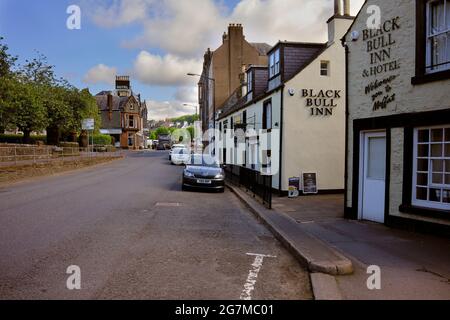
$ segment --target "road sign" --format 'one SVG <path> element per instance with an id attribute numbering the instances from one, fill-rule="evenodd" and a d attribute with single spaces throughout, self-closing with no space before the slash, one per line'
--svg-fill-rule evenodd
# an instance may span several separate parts
<path id="1" fill-rule="evenodd" d="M 95 120 L 93 119 L 84 119 L 82 122 L 82 130 L 94 130 L 95 128 Z"/>

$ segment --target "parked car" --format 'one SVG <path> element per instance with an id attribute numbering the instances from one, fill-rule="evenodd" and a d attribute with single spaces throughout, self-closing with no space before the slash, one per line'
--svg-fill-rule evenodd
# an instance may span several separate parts
<path id="1" fill-rule="evenodd" d="M 180 148 L 174 148 L 171 152 L 171 163 L 175 165 L 180 165 L 184 164 L 185 165 L 189 163 L 190 161 L 191 155 L 188 149 L 184 147 Z"/>
<path id="2" fill-rule="evenodd" d="M 174 149 L 179 148 L 186 148 L 186 146 L 182 144 L 174 144 L 171 149 L 169 153 L 169 161 L 171 161 L 171 156 L 174 150 Z"/>
<path id="3" fill-rule="evenodd" d="M 210 156 L 198 154 L 190 156 L 190 160 L 183 172 L 182 187 L 183 191 L 191 188 L 196 189 L 213 189 L 221 192 L 225 192 L 225 172 L 216 159 Z"/>

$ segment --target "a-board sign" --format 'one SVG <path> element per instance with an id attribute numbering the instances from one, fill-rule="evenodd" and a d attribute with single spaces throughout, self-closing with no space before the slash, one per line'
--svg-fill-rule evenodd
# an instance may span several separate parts
<path id="1" fill-rule="evenodd" d="M 303 193 L 306 194 L 317 194 L 318 192 L 317 179 L 317 173 L 304 173 L 302 174 L 303 188 Z"/>
<path id="2" fill-rule="evenodd" d="M 300 193 L 299 194 L 300 186 L 300 177 L 292 177 L 290 178 L 289 179 L 289 198 L 294 198 L 299 197 Z"/>

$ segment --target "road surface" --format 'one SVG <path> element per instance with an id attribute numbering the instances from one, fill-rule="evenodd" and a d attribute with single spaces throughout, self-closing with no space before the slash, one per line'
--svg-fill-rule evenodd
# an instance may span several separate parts
<path id="1" fill-rule="evenodd" d="M 312 299 L 308 274 L 298 263 L 245 208 L 231 192 L 215 193 L 181 192 L 181 167 L 170 166 L 166 152 L 132 152 L 123 160 L 58 176 L 48 177 L 0 188 L 0 299 L 238 299 L 242 298 L 261 299 Z M 67 290 L 67 267 L 79 266 L 81 273 L 81 290 Z M 264 258 L 248 254 L 258 254 L 272 256 Z"/>

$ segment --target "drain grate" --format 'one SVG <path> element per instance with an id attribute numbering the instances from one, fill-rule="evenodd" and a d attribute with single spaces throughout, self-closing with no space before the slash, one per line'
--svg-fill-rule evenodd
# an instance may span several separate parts
<path id="1" fill-rule="evenodd" d="M 181 207 L 181 203 L 177 203 L 175 202 L 173 203 L 169 202 L 159 202 L 154 206 L 159 207 Z"/>

